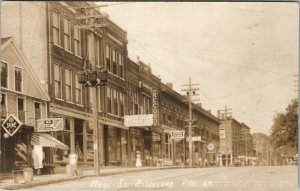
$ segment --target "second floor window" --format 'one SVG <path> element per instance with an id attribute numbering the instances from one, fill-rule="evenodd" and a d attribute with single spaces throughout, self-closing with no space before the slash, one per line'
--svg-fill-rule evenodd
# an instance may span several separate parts
<path id="1" fill-rule="evenodd" d="M 81 34 L 80 36 L 80 31 L 79 29 L 75 29 L 74 32 L 74 51 L 75 55 L 80 56 L 81 56 L 81 42 L 80 38 Z"/>
<path id="2" fill-rule="evenodd" d="M 20 98 L 18 98 L 17 106 L 18 110 L 18 117 L 20 121 L 25 122 L 25 116 L 24 103 L 24 99 Z"/>
<path id="3" fill-rule="evenodd" d="M 107 89 L 107 111 L 108 113 L 112 113 L 111 104 L 112 103 L 111 100 L 111 90 L 108 86 Z"/>
<path id="4" fill-rule="evenodd" d="M 61 66 L 56 64 L 54 64 L 54 79 L 55 93 L 55 97 L 58 98 L 62 98 L 61 87 L 62 89 L 61 84 Z"/>
<path id="5" fill-rule="evenodd" d="M 40 119 L 41 119 L 41 104 L 37 102 L 35 102 L 34 105 L 34 110 L 35 108 L 34 112 L 35 116 L 35 120 Z"/>
<path id="6" fill-rule="evenodd" d="M 118 92 L 115 90 L 113 90 L 113 98 L 114 112 L 115 115 L 118 115 Z"/>
<path id="7" fill-rule="evenodd" d="M 120 100 L 119 98 L 120 106 L 120 115 L 123 116 L 124 116 L 124 94 L 122 93 L 120 93 Z"/>
<path id="8" fill-rule="evenodd" d="M 113 66 L 113 73 L 116 74 L 117 74 L 117 69 L 116 56 L 117 55 L 116 50 L 113 50 L 112 52 Z"/>
<path id="9" fill-rule="evenodd" d="M 7 88 L 8 86 L 8 68 L 7 63 L 5 63 L 1 62 L 1 74 L 0 78 L 1 82 L 1 87 L 3 87 Z"/>
<path id="10" fill-rule="evenodd" d="M 53 39 L 53 43 L 57 45 L 60 45 L 60 17 L 58 13 L 54 11 L 52 13 L 52 31 Z"/>
<path id="11" fill-rule="evenodd" d="M 22 89 L 22 70 L 21 68 L 15 67 L 15 89 L 16 91 L 20 91 L 21 93 Z"/>
<path id="12" fill-rule="evenodd" d="M 108 71 L 111 71 L 110 58 L 110 47 L 106 45 L 106 49 L 105 47 L 106 51 L 106 67 Z"/>
<path id="13" fill-rule="evenodd" d="M 5 119 L 6 117 L 6 94 L 0 94 L 0 104 L 1 102 L 0 109 L 0 113 L 1 119 Z"/>
<path id="14" fill-rule="evenodd" d="M 71 101 L 72 99 L 72 71 L 68 69 L 65 69 L 65 97 L 67 101 Z"/>
<path id="15" fill-rule="evenodd" d="M 70 51 L 71 49 L 71 33 L 70 24 L 70 20 L 69 20 L 65 18 L 64 19 L 64 47 L 65 49 Z"/>
<path id="16" fill-rule="evenodd" d="M 123 58 L 122 54 L 119 54 L 119 60 L 118 58 L 119 66 L 119 76 L 122 78 L 124 78 L 123 73 Z"/>
<path id="17" fill-rule="evenodd" d="M 75 87 L 76 85 L 75 89 L 76 87 L 76 91 L 75 95 L 76 94 L 75 98 L 75 102 L 78 104 L 82 104 L 82 86 L 83 85 L 79 84 L 77 75 L 75 75 L 76 80 L 75 78 L 75 85 L 76 83 Z"/>

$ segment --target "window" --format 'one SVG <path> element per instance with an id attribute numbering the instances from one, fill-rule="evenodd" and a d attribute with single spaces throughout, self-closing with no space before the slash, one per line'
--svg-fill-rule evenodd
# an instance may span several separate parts
<path id="1" fill-rule="evenodd" d="M 139 114 L 139 109 L 138 102 L 139 104 L 138 95 L 135 91 L 134 93 L 134 97 L 133 95 L 134 99 L 134 114 Z"/>
<path id="2" fill-rule="evenodd" d="M 106 67 L 108 71 L 112 70 L 109 68 L 111 68 L 110 61 L 110 48 L 107 44 L 106 47 Z"/>
<path id="3" fill-rule="evenodd" d="M 83 85 L 79 84 L 78 80 L 78 76 L 76 74 L 75 77 L 75 90 L 76 88 L 75 93 L 75 102 L 78 104 L 82 104 L 82 86 Z"/>
<path id="4" fill-rule="evenodd" d="M 21 122 L 25 122 L 25 116 L 24 103 L 24 99 L 20 98 L 18 98 L 17 103 L 18 113 L 18 117 Z"/>
<path id="5" fill-rule="evenodd" d="M 15 90 L 21 92 L 22 90 L 22 69 L 17 67 L 15 67 Z"/>
<path id="6" fill-rule="evenodd" d="M 72 71 L 69 69 L 65 69 L 65 97 L 67 101 L 71 101 L 72 99 Z"/>
<path id="7" fill-rule="evenodd" d="M 111 110 L 111 90 L 108 86 L 107 89 L 107 112 L 109 113 L 113 112 Z"/>
<path id="8" fill-rule="evenodd" d="M 62 98 L 61 87 L 62 89 L 61 84 L 61 66 L 56 64 L 54 64 L 54 79 L 55 93 L 55 97 L 58 98 Z"/>
<path id="9" fill-rule="evenodd" d="M 57 45 L 60 45 L 60 17 L 58 13 L 54 11 L 52 13 L 52 32 L 53 43 Z"/>
<path id="10" fill-rule="evenodd" d="M 124 94 L 122 93 L 118 94 L 120 95 L 119 101 L 120 99 L 119 103 L 120 101 L 120 116 L 124 116 Z"/>
<path id="11" fill-rule="evenodd" d="M 101 87 L 98 86 L 97 89 L 97 99 L 98 109 L 100 112 L 102 108 L 101 97 Z"/>
<path id="12" fill-rule="evenodd" d="M 81 34 L 79 29 L 74 29 L 74 51 L 75 55 L 80 56 L 81 56 Z"/>
<path id="13" fill-rule="evenodd" d="M 112 54 L 113 53 L 112 57 L 113 56 L 112 60 L 113 58 L 113 73 L 116 74 L 117 74 L 117 69 L 116 56 L 116 50 L 113 50 Z"/>
<path id="14" fill-rule="evenodd" d="M 113 97 L 114 101 L 113 99 L 114 109 L 114 114 L 117 115 L 118 115 L 118 92 L 115 90 L 113 90 Z"/>
<path id="15" fill-rule="evenodd" d="M 71 49 L 71 33 L 70 24 L 70 20 L 69 20 L 65 18 L 64 19 L 64 47 L 65 49 L 70 51 Z"/>
<path id="16" fill-rule="evenodd" d="M 0 94 L 0 105 L 1 103 L 0 108 L 0 113 L 1 119 L 6 119 L 6 94 Z"/>
<path id="17" fill-rule="evenodd" d="M 101 39 L 97 38 L 95 40 L 95 56 L 96 66 L 100 67 L 101 59 L 100 55 L 101 51 L 100 46 L 100 40 Z"/>
<path id="18" fill-rule="evenodd" d="M 123 73 L 123 58 L 122 54 L 119 54 L 119 60 L 118 58 L 119 66 L 119 76 L 122 78 L 124 78 Z"/>
<path id="19" fill-rule="evenodd" d="M 8 68 L 7 63 L 1 62 L 1 74 L 0 78 L 1 82 L 1 87 L 3 87 L 7 88 L 8 86 Z"/>
<path id="20" fill-rule="evenodd" d="M 40 119 L 41 119 L 41 104 L 37 102 L 34 102 L 34 110 L 35 108 L 34 112 L 35 116 L 35 120 Z"/>

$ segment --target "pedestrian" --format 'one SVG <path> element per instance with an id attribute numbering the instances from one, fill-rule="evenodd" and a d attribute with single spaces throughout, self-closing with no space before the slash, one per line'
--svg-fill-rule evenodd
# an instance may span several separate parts
<path id="1" fill-rule="evenodd" d="M 200 156 L 199 161 L 199 166 L 202 167 L 202 160 Z"/>
<path id="2" fill-rule="evenodd" d="M 208 167 L 208 162 L 206 158 L 204 160 L 204 166 L 207 167 Z"/>
<path id="3" fill-rule="evenodd" d="M 142 166 L 141 157 L 141 152 L 139 151 L 135 152 L 137 153 L 136 156 L 136 167 L 139 168 Z"/>

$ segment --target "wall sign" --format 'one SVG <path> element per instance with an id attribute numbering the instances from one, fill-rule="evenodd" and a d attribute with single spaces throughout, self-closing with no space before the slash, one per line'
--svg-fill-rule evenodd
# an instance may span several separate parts
<path id="1" fill-rule="evenodd" d="M 185 134 L 185 131 L 172 131 L 170 132 L 171 138 L 172 139 L 183 139 Z"/>
<path id="2" fill-rule="evenodd" d="M 44 132 L 59 131 L 64 130 L 64 119 L 62 118 L 48 118 L 46 119 L 42 119 L 36 120 L 36 125 L 35 132 Z"/>
<path id="3" fill-rule="evenodd" d="M 17 117 L 12 114 L 10 115 L 9 115 L 3 123 L 2 126 L 5 131 L 11 136 L 12 136 L 18 131 L 22 124 L 22 123 Z"/>
<path id="4" fill-rule="evenodd" d="M 155 126 L 159 125 L 159 109 L 158 98 L 158 94 L 157 90 L 153 90 L 152 93 L 152 105 L 153 121 L 153 126 Z"/>
<path id="5" fill-rule="evenodd" d="M 146 115 L 125 115 L 124 118 L 124 125 L 127 127 L 139 127 L 148 126 L 148 127 L 153 125 L 153 116 L 152 114 L 148 114 Z"/>

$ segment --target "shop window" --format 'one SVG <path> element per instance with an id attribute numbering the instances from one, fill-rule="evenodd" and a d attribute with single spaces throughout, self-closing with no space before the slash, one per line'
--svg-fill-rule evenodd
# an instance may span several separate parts
<path id="1" fill-rule="evenodd" d="M 111 71 L 110 54 L 110 48 L 107 44 L 105 48 L 106 52 L 106 69 L 109 71 Z"/>
<path id="2" fill-rule="evenodd" d="M 6 119 L 6 112 L 7 114 L 6 107 L 6 94 L 0 94 L 1 97 L 0 98 L 1 103 L 0 110 L 1 119 Z"/>
<path id="3" fill-rule="evenodd" d="M 18 67 L 15 67 L 15 90 L 21 92 L 22 90 L 22 69 Z"/>
<path id="4" fill-rule="evenodd" d="M 41 119 L 41 104 L 37 102 L 34 102 L 34 108 L 35 120 L 40 119 Z"/>
<path id="5" fill-rule="evenodd" d="M 101 48 L 100 40 L 101 39 L 97 38 L 95 40 L 95 59 L 96 65 L 99 69 L 100 68 L 101 62 L 101 58 L 100 56 L 101 50 L 100 46 Z"/>
<path id="6" fill-rule="evenodd" d="M 71 50 L 71 31 L 70 20 L 66 18 L 64 18 L 64 48 L 69 51 Z"/>
<path id="7" fill-rule="evenodd" d="M 71 101 L 72 99 L 72 71 L 69 69 L 65 69 L 65 97 L 67 101 Z"/>
<path id="8" fill-rule="evenodd" d="M 121 131 L 121 147 L 122 155 L 121 153 L 122 159 L 122 163 L 127 164 L 128 164 L 128 145 L 127 147 L 128 143 L 128 131 L 123 129 Z"/>
<path id="9" fill-rule="evenodd" d="M 78 81 L 78 77 L 79 76 L 75 75 L 75 90 L 76 88 L 75 93 L 75 102 L 78 104 L 82 104 L 82 83 L 81 85 Z"/>
<path id="10" fill-rule="evenodd" d="M 59 13 L 58 13 L 54 11 L 52 13 L 52 33 L 53 43 L 56 45 L 60 45 L 60 17 Z"/>
<path id="11" fill-rule="evenodd" d="M 62 93 L 61 80 L 61 66 L 56 64 L 54 64 L 54 79 L 55 93 L 55 97 L 58 98 L 62 98 L 62 94 L 61 91 Z"/>
<path id="12" fill-rule="evenodd" d="M 18 117 L 21 122 L 25 122 L 25 112 L 24 103 L 24 99 L 20 98 L 18 98 L 17 101 Z"/>
<path id="13" fill-rule="evenodd" d="M 79 29 L 75 28 L 74 31 L 74 51 L 75 55 L 80 56 L 81 56 L 81 34 Z"/>
<path id="14" fill-rule="evenodd" d="M 110 163 L 112 161 L 116 161 L 116 146 L 115 142 L 116 138 L 115 128 L 110 126 L 108 128 L 108 145 L 109 159 Z"/>
<path id="15" fill-rule="evenodd" d="M 86 131 L 86 135 L 87 143 L 86 141 L 87 147 L 87 152 L 86 154 L 87 162 L 91 162 L 94 161 L 94 156 L 93 152 L 94 154 L 93 143 L 93 129 L 91 128 L 87 128 Z"/>
<path id="16" fill-rule="evenodd" d="M 8 86 L 8 68 L 7 63 L 1 62 L 1 74 L 0 78 L 1 82 L 1 87 L 7 88 Z"/>
<path id="17" fill-rule="evenodd" d="M 65 119 L 64 124 L 65 122 L 65 129 L 63 131 L 59 131 L 55 132 L 55 137 L 60 141 L 69 147 L 70 147 L 70 119 Z M 67 150 L 55 149 L 55 153 L 53 157 L 54 162 L 67 163 L 68 163 L 68 158 L 69 152 Z"/>

